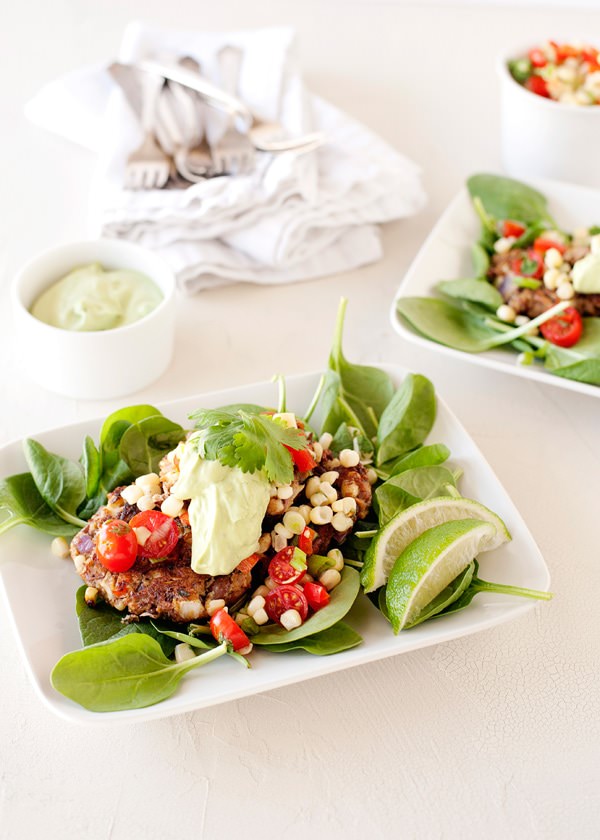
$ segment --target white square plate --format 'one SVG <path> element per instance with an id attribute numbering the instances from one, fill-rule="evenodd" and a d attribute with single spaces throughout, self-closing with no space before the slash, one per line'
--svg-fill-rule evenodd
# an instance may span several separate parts
<path id="1" fill-rule="evenodd" d="M 64 653 L 81 647 L 75 610 L 75 593 L 81 582 L 69 560 L 59 560 L 50 553 L 50 537 L 20 526 L 0 537 L 0 582 L 25 663 L 38 694 L 52 711 L 69 720 L 84 723 L 132 722 L 153 719 L 195 710 L 470 634 L 514 618 L 533 608 L 535 601 L 495 594 L 480 593 L 466 611 L 425 623 L 395 637 L 390 626 L 366 596 L 360 594 L 347 620 L 363 636 L 364 642 L 356 648 L 328 657 L 318 657 L 299 651 L 278 654 L 255 650 L 250 657 L 252 669 L 246 670 L 228 656 L 185 676 L 173 697 L 144 709 L 99 714 L 88 711 L 54 691 L 48 678 L 55 663 Z M 538 589 L 548 589 L 549 573 L 538 548 L 519 513 L 485 459 L 448 407 L 439 399 L 437 420 L 428 440 L 449 445 L 452 463 L 465 471 L 460 486 L 464 496 L 477 499 L 501 515 L 513 536 L 513 541 L 481 557 L 481 577 L 491 580 Z M 193 409 L 240 402 L 272 404 L 276 396 L 273 383 L 261 383 L 173 402 L 160 407 L 168 417 L 183 424 Z M 88 433 L 97 439 L 102 419 L 51 430 L 34 436 L 50 450 L 75 459 L 79 457 L 84 436 Z M 307 408 L 320 375 L 308 374 L 287 380 L 288 405 L 300 413 Z M 4 477 L 27 469 L 19 441 L 0 449 L 0 476 Z M 397 366 L 384 366 L 398 384 L 407 373 Z"/>
<path id="2" fill-rule="evenodd" d="M 510 348 L 500 348 L 480 353 L 468 353 L 445 346 L 421 335 L 397 315 L 396 302 L 399 298 L 436 296 L 435 287 L 438 281 L 472 276 L 471 247 L 479 239 L 480 225 L 465 186 L 452 201 L 434 227 L 409 269 L 399 288 L 391 308 L 391 319 L 394 330 L 412 343 L 438 351 L 447 356 L 565 389 L 600 397 L 600 387 L 563 378 L 546 371 L 540 363 L 527 366 L 518 365 L 516 351 Z M 600 191 L 580 186 L 540 179 L 528 179 L 528 183 L 540 190 L 547 198 L 551 215 L 567 230 L 600 224 Z"/>

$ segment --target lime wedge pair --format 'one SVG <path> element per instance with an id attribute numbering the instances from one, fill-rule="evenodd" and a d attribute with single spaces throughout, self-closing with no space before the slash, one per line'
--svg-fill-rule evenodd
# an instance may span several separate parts
<path id="1" fill-rule="evenodd" d="M 510 535 L 501 519 L 486 507 L 475 501 L 461 498 L 442 497 L 419 502 L 396 515 L 373 540 L 366 554 L 361 579 L 366 592 L 373 591 L 387 582 L 386 597 L 387 610 L 395 632 L 413 623 L 424 608 L 465 569 L 478 554 L 491 550 L 511 539 Z"/>

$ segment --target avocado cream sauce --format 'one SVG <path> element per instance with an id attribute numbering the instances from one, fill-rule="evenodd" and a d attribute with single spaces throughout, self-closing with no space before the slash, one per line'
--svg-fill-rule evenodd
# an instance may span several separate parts
<path id="1" fill-rule="evenodd" d="M 100 331 L 113 329 L 138 321 L 157 307 L 164 297 L 158 287 L 148 276 L 136 271 L 127 269 L 106 270 L 98 263 L 93 263 L 75 269 L 51 285 L 32 305 L 31 314 L 38 319 L 52 326 L 71 331 Z"/>
<path id="2" fill-rule="evenodd" d="M 600 254 L 596 254 L 590 253 L 575 263 L 571 272 L 574 290 L 579 293 L 596 294 L 600 293 Z"/>
<path id="3" fill-rule="evenodd" d="M 192 536 L 192 550 L 191 567 L 195 572 L 214 576 L 230 574 L 239 563 L 258 549 L 258 542 L 262 532 L 262 523 L 270 498 L 270 483 L 262 472 L 246 473 L 235 467 L 228 467 L 215 460 L 206 460 L 200 455 L 197 438 L 202 436 L 201 432 L 193 435 L 177 449 L 180 454 L 179 477 L 171 492 L 177 498 L 189 501 L 188 511 Z"/>

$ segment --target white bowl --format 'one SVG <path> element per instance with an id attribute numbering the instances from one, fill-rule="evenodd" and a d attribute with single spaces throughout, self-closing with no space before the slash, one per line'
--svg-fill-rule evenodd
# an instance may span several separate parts
<path id="1" fill-rule="evenodd" d="M 501 83 L 501 136 L 503 163 L 507 173 L 517 178 L 540 177 L 573 182 L 589 186 L 600 187 L 600 157 L 598 150 L 600 139 L 600 106 L 581 106 L 554 101 L 530 92 L 513 79 L 508 68 L 508 61 L 525 56 L 532 44 L 520 50 L 514 50 L 499 59 L 497 68 Z"/>
<path id="2" fill-rule="evenodd" d="M 72 398 L 85 399 L 108 399 L 123 396 L 144 388 L 163 374 L 172 359 L 175 322 L 175 278 L 170 268 L 160 257 L 138 245 L 119 240 L 99 239 L 66 244 L 47 250 L 29 261 L 18 273 L 13 283 L 12 294 L 16 333 L 21 343 L 23 363 L 31 378 L 44 388 Z M 33 303 L 46 288 L 76 267 L 98 261 L 105 269 L 131 269 L 141 272 L 151 278 L 162 291 L 163 299 L 155 309 L 140 320 L 128 325 L 104 331 L 82 332 L 59 329 L 36 319 L 29 311 Z"/>

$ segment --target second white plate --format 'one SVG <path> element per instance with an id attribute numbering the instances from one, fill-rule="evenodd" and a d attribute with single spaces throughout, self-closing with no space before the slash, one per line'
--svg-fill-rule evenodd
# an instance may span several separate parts
<path id="1" fill-rule="evenodd" d="M 453 200 L 442 215 L 428 237 L 401 283 L 391 308 L 391 321 L 395 331 L 412 343 L 438 351 L 447 356 L 565 389 L 600 397 L 600 387 L 563 378 L 552 374 L 538 364 L 526 366 L 517 364 L 517 353 L 511 349 L 498 349 L 476 354 L 463 352 L 435 342 L 419 334 L 396 313 L 396 301 L 403 297 L 425 297 L 436 296 L 435 287 L 438 281 L 472 276 L 471 247 L 479 238 L 480 226 L 465 186 Z M 542 179 L 528 179 L 528 183 L 536 187 L 547 197 L 551 214 L 567 230 L 600 224 L 600 190 Z"/>

